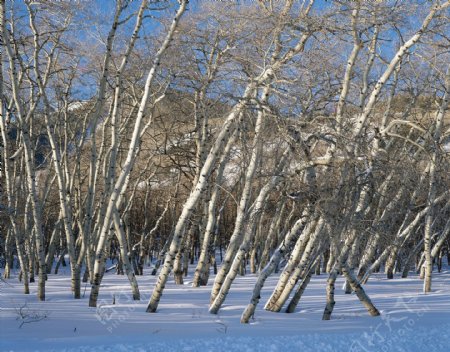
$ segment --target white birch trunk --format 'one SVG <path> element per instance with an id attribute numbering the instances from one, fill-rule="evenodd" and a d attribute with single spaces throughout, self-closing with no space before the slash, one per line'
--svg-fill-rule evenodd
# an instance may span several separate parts
<path id="1" fill-rule="evenodd" d="M 297 239 L 298 237 L 303 231 L 307 223 L 310 219 L 310 213 L 311 209 L 307 206 L 303 212 L 301 218 L 296 221 L 296 222 L 287 234 L 270 259 L 269 263 L 265 267 L 260 273 L 253 290 L 250 302 L 242 314 L 241 319 L 241 323 L 248 323 L 250 319 L 254 314 L 256 307 L 260 300 L 260 295 L 265 282 L 270 275 L 274 272 L 286 252 Z"/>
<path id="2" fill-rule="evenodd" d="M 199 257 L 197 266 L 195 272 L 192 287 L 199 287 L 201 284 L 206 285 L 206 283 L 202 283 L 201 280 L 205 273 L 207 256 L 209 255 L 209 248 L 214 229 L 216 222 L 216 203 L 219 196 L 220 190 L 219 186 L 222 182 L 223 178 L 223 173 L 228 160 L 230 151 L 236 139 L 236 134 L 235 132 L 227 143 L 224 149 L 224 153 L 220 160 L 214 185 L 210 201 L 208 207 L 208 218 L 203 239 L 200 256 Z"/>
<path id="3" fill-rule="evenodd" d="M 120 248 L 120 253 L 123 263 L 124 269 L 131 286 L 133 298 L 133 300 L 140 300 L 140 294 L 137 281 L 134 273 L 131 266 L 128 255 L 128 247 L 125 233 L 123 228 L 121 224 L 120 217 L 117 209 L 114 209 L 113 215 L 113 219 L 115 231 L 116 236 L 119 242 Z"/>
<path id="4" fill-rule="evenodd" d="M 367 118 L 369 117 L 382 89 L 394 71 L 396 67 L 407 53 L 410 48 L 416 44 L 426 31 L 434 17 L 440 12 L 450 6 L 450 1 L 446 1 L 442 3 L 438 3 L 432 7 L 429 13 L 423 21 L 419 30 L 399 48 L 386 69 L 380 77 L 371 93 L 364 109 L 360 116 L 358 118 L 353 134 L 355 136 L 359 136 L 363 130 Z"/>
<path id="5" fill-rule="evenodd" d="M 270 311 L 277 312 L 281 311 L 282 307 L 289 297 L 290 294 L 294 288 L 298 281 L 305 273 L 307 266 L 311 264 L 310 259 L 313 251 L 315 247 L 319 247 L 320 235 L 322 231 L 324 224 L 324 219 L 319 219 L 315 229 L 313 233 L 312 233 L 304 250 L 300 261 L 298 265 L 287 282 L 278 298 L 270 307 Z"/>
<path id="6" fill-rule="evenodd" d="M 439 146 L 441 139 L 442 128 L 444 121 L 444 116 L 448 106 L 448 93 L 450 89 L 450 66 L 448 66 L 445 81 L 445 91 L 436 117 L 435 128 L 432 144 L 432 154 L 430 163 L 429 190 L 427 201 L 428 210 L 425 217 L 424 245 L 425 259 L 425 277 L 423 291 L 425 293 L 431 292 L 431 288 L 433 264 L 433 259 L 431 251 L 432 247 L 431 241 L 432 231 L 432 224 L 434 216 L 434 199 L 435 201 L 437 191 L 436 182 L 438 164 L 440 160 L 439 155 Z"/>
<path id="7" fill-rule="evenodd" d="M 301 256 L 308 242 L 310 237 L 314 230 L 317 223 L 318 219 L 310 219 L 310 220 L 306 227 L 302 232 L 299 238 L 298 238 L 287 263 L 283 271 L 271 296 L 265 305 L 264 309 L 272 311 L 285 288 L 288 282 L 288 281 L 298 264 L 301 259 Z"/>
<path id="8" fill-rule="evenodd" d="M 264 244 L 264 248 L 262 252 L 259 264 L 260 273 L 267 264 L 270 257 L 270 254 L 273 248 L 276 248 L 277 244 L 277 232 L 279 231 L 281 222 L 284 217 L 285 210 L 287 209 L 287 205 L 286 201 L 282 201 L 284 202 L 279 203 L 275 212 L 275 216 L 272 219 L 269 229 L 268 233 L 267 238 Z"/>
<path id="9" fill-rule="evenodd" d="M 150 93 L 151 85 L 153 81 L 162 56 L 171 42 L 180 19 L 186 9 L 187 1 L 182 0 L 164 41 L 155 56 L 152 67 L 148 73 L 142 98 L 139 107 L 126 159 L 122 167 L 109 199 L 102 227 L 101 226 L 99 241 L 97 246 L 95 263 L 94 268 L 94 280 L 91 291 L 89 306 L 96 307 L 105 259 L 104 255 L 104 248 L 109 230 L 113 211 L 116 206 L 121 194 L 126 188 L 129 176 L 139 150 L 139 145 L 142 127 L 142 123 Z"/>
<path id="10" fill-rule="evenodd" d="M 258 113 L 255 125 L 255 135 L 252 146 L 252 151 L 249 164 L 246 171 L 243 188 L 237 211 L 234 229 L 229 242 L 225 256 L 214 282 L 211 292 L 210 302 L 213 303 L 216 298 L 229 271 L 237 251 L 242 240 L 244 226 L 244 222 L 246 218 L 250 199 L 254 175 L 260 162 L 262 143 L 261 136 L 265 120 L 264 119 L 264 113 L 260 110 Z M 264 102 L 268 99 L 267 95 L 263 95 Z M 266 88 L 264 91 L 269 92 Z"/>
<path id="11" fill-rule="evenodd" d="M 247 88 L 242 100 L 234 107 L 225 122 L 211 149 L 207 158 L 202 168 L 201 176 L 196 186 L 185 203 L 181 214 L 177 222 L 173 238 L 168 252 L 166 255 L 163 268 L 160 273 L 156 286 L 153 292 L 147 308 L 147 312 L 156 312 L 160 299 L 172 268 L 175 257 L 180 248 L 182 240 L 184 235 L 185 227 L 202 194 L 208 185 L 208 180 L 217 158 L 220 154 L 224 145 L 228 140 L 233 132 L 235 121 L 242 111 L 248 98 L 252 95 L 255 88 L 253 81 Z"/>
<path id="12" fill-rule="evenodd" d="M 312 275 L 317 267 L 320 267 L 320 255 L 313 263 L 310 267 L 298 288 L 288 306 L 286 309 L 286 313 L 293 313 L 295 310 L 306 288 L 310 281 Z"/>
<path id="13" fill-rule="evenodd" d="M 238 250 L 235 256 L 221 288 L 210 308 L 209 312 L 216 315 L 225 300 L 225 299 L 238 272 L 239 267 L 241 263 L 245 258 L 248 253 L 250 246 L 255 234 L 254 226 L 257 222 L 257 218 L 260 214 L 265 205 L 265 202 L 270 191 L 276 187 L 282 179 L 282 173 L 288 157 L 290 153 L 290 147 L 284 152 L 284 153 L 275 170 L 274 174 L 275 174 L 265 186 L 261 190 L 257 198 L 252 206 L 251 212 L 248 218 L 243 241 Z"/>
<path id="14" fill-rule="evenodd" d="M 36 248 L 38 256 L 38 287 L 37 296 L 40 301 L 45 301 L 45 290 L 46 270 L 45 255 L 44 236 L 42 228 L 42 219 L 36 184 L 36 179 L 33 154 L 27 122 L 34 112 L 38 102 L 34 101 L 27 112 L 27 116 L 25 116 L 19 92 L 18 79 L 15 64 L 15 54 L 11 47 L 10 39 L 5 27 L 4 20 L 1 29 L 4 46 L 8 54 L 11 83 L 13 98 L 16 109 L 16 117 L 19 123 L 23 142 L 25 161 L 26 175 L 27 185 L 29 189 L 31 200 L 34 225 L 36 236 Z M 0 9 L 3 19 L 5 18 L 5 0 L 0 0 Z"/>

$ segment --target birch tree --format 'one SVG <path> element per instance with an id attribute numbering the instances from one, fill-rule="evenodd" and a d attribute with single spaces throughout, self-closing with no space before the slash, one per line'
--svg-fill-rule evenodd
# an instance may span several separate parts
<path id="1" fill-rule="evenodd" d="M 129 145 L 126 159 L 118 176 L 108 201 L 105 216 L 103 219 L 103 224 L 100 231 L 99 240 L 96 251 L 96 257 L 94 269 L 94 279 L 91 291 L 89 306 L 96 307 L 98 294 L 103 273 L 105 259 L 104 254 L 105 245 L 110 228 L 112 217 L 117 210 L 120 201 L 120 197 L 126 188 L 128 178 L 139 151 L 139 142 L 144 129 L 148 124 L 143 126 L 143 121 L 152 83 L 159 65 L 161 58 L 171 41 L 182 15 L 186 11 L 187 1 L 182 0 L 173 21 L 167 33 L 164 41 L 153 59 L 153 64 L 149 72 L 145 83 L 144 92 L 140 102 L 133 130 L 132 138 Z M 130 43 L 129 51 L 131 51 L 134 44 L 132 39 Z M 142 19 L 142 13 L 137 20 L 138 24 Z M 132 37 L 137 39 L 137 30 Z M 137 294 L 133 298 L 138 299 Z M 126 63 L 126 56 L 123 62 Z"/>

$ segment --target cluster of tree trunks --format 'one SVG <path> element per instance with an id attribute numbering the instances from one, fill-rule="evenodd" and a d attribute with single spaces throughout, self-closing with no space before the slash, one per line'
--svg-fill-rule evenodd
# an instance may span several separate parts
<path id="1" fill-rule="evenodd" d="M 146 266 L 157 278 L 146 312 L 155 312 L 172 273 L 176 284 L 183 284 L 184 276 L 193 275 L 193 287 L 208 285 L 210 272 L 216 274 L 211 286 L 210 313 L 218 314 L 237 276 L 249 271 L 256 276 L 256 283 L 240 321 L 247 324 L 254 315 L 268 276 L 278 275 L 278 282 L 264 308 L 274 312 L 294 312 L 313 275 L 328 274 L 323 320 L 332 318 L 336 278 L 344 276 L 346 293 L 354 292 L 372 317 L 380 314 L 363 287 L 373 273 L 384 269 L 388 279 L 398 272 L 405 278 L 413 268 L 423 277 L 425 294 L 431 292 L 433 269 L 440 271 L 450 249 L 449 130 L 448 96 L 450 81 L 448 38 L 436 34 L 449 32 L 447 0 L 416 7 L 359 1 L 318 6 L 313 0 L 262 1 L 246 6 L 205 4 L 187 14 L 188 0 L 173 3 L 115 0 L 101 51 L 90 44 L 94 34 L 82 31 L 75 41 L 70 33 L 81 23 L 87 4 L 71 7 L 62 3 L 25 2 L 21 5 L 0 0 L 0 127 L 1 133 L 0 246 L 5 278 L 9 278 L 17 261 L 26 295 L 37 273 L 39 300 L 45 300 L 46 277 L 62 265 L 70 265 L 73 298 L 81 299 L 81 282 L 91 282 L 89 306 L 96 307 L 109 259 L 129 281 L 133 300 L 141 299 L 135 275 L 144 275 Z M 414 26 L 405 20 L 414 15 L 422 22 Z M 148 28 L 158 28 L 154 37 L 145 34 Z"/>

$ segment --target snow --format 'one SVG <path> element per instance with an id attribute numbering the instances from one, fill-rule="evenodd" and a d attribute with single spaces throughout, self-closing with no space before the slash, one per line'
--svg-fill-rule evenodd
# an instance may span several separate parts
<path id="1" fill-rule="evenodd" d="M 381 274 L 375 274 L 364 288 L 382 314 L 378 317 L 370 317 L 355 295 L 345 295 L 341 288 L 343 281 L 339 279 L 336 286 L 336 304 L 331 321 L 321 321 L 325 300 L 326 275 L 314 276 L 294 314 L 267 312 L 262 308 L 277 281 L 275 276 L 269 278 L 262 294 L 262 300 L 251 323 L 247 325 L 239 324 L 240 316 L 250 297 L 256 275 L 250 275 L 237 278 L 225 303 L 217 316 L 208 313 L 209 295 L 213 278 L 207 287 L 192 288 L 189 276 L 183 286 L 177 286 L 172 282 L 167 285 L 157 313 L 147 314 L 145 310 L 156 279 L 148 270 L 138 280 L 141 292 L 141 301 L 132 301 L 126 276 L 118 276 L 110 272 L 105 274 L 101 289 L 98 308 L 88 307 L 90 285 L 83 287 L 84 296 L 79 300 L 72 299 L 70 290 L 69 267 L 64 267 L 59 275 L 50 275 L 47 284 L 47 302 L 38 302 L 36 296 L 36 283 L 31 283 L 31 295 L 22 295 L 22 286 L 15 277 L 0 283 L 0 351 L 216 351 L 426 351 L 445 351 L 450 344 L 450 269 L 446 268 L 442 273 L 435 273 L 432 294 L 422 295 L 422 282 L 413 272 L 410 278 L 388 280 Z M 21 306 L 23 316 L 35 314 L 43 320 L 23 324 L 18 312 Z"/>
<path id="2" fill-rule="evenodd" d="M 68 111 L 75 111 L 87 105 L 90 102 L 87 100 L 83 101 L 75 101 L 69 104 L 68 109 Z"/>
<path id="3" fill-rule="evenodd" d="M 443 148 L 445 152 L 450 152 L 450 143 L 446 143 Z"/>

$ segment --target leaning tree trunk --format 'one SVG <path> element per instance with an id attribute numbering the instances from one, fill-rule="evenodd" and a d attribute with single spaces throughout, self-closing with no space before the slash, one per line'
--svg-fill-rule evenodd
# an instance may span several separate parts
<path id="1" fill-rule="evenodd" d="M 104 267 L 104 247 L 106 243 L 106 238 L 109 232 L 111 220 L 114 208 L 117 207 L 117 201 L 123 191 L 130 174 L 139 151 L 139 145 L 141 137 L 142 127 L 142 123 L 145 116 L 145 112 L 150 94 L 151 86 L 156 74 L 156 71 L 159 67 L 162 56 L 168 47 L 173 37 L 181 17 L 185 11 L 188 0 L 181 0 L 180 5 L 163 43 L 156 54 L 151 68 L 147 76 L 144 88 L 144 93 L 141 99 L 131 139 L 128 150 L 127 156 L 109 199 L 107 208 L 100 234 L 99 241 L 97 247 L 94 270 L 94 279 L 91 291 L 89 306 L 96 307 L 98 295 Z"/>
<path id="2" fill-rule="evenodd" d="M 276 269 L 286 252 L 297 239 L 303 231 L 310 216 L 310 208 L 308 205 L 303 212 L 301 217 L 296 222 L 287 234 L 285 238 L 281 243 L 272 256 L 269 262 L 263 270 L 261 270 L 253 290 L 250 302 L 242 314 L 241 319 L 241 323 L 248 323 L 250 319 L 253 315 L 260 300 L 262 289 L 266 280 Z"/>
<path id="3" fill-rule="evenodd" d="M 232 263 L 222 286 L 211 306 L 209 312 L 216 315 L 226 298 L 226 297 L 235 278 L 238 272 L 238 269 L 243 260 L 245 264 L 245 256 L 248 254 L 249 248 L 254 237 L 255 226 L 263 208 L 264 208 L 267 197 L 270 191 L 274 189 L 281 181 L 282 179 L 281 175 L 287 160 L 287 158 L 290 154 L 290 148 L 285 150 L 285 151 L 281 159 L 276 167 L 275 174 L 265 186 L 261 190 L 253 205 L 247 221 L 246 229 L 243 241 Z"/>
<path id="4" fill-rule="evenodd" d="M 133 300 L 140 300 L 140 294 L 137 281 L 134 273 L 132 269 L 128 254 L 128 247 L 125 232 L 121 223 L 119 214 L 116 208 L 115 210 L 114 208 L 113 219 L 115 229 L 115 233 L 120 245 L 120 254 L 123 264 L 124 269 L 131 286 L 133 296 Z"/>
<path id="5" fill-rule="evenodd" d="M 318 219 L 308 219 L 309 221 L 308 225 L 304 228 L 301 234 L 298 238 L 287 263 L 283 271 L 271 296 L 267 302 L 264 308 L 271 311 L 280 297 L 286 286 L 288 281 L 298 264 L 301 259 L 301 256 L 307 244 L 310 237 L 314 230 L 317 220 Z"/>
<path id="6" fill-rule="evenodd" d="M 212 147 L 208 156 L 202 168 L 201 176 L 194 189 L 185 203 L 181 214 L 176 224 L 173 238 L 169 250 L 166 255 L 163 267 L 161 271 L 147 307 L 147 312 L 156 312 L 160 300 L 173 265 L 174 259 L 180 248 L 184 234 L 186 225 L 201 196 L 208 184 L 208 180 L 215 164 L 216 159 L 222 151 L 223 146 L 229 139 L 233 132 L 235 121 L 241 113 L 244 108 L 246 103 L 246 99 L 252 95 L 255 88 L 253 81 L 247 88 L 242 99 L 232 110 L 224 124 Z"/>
<path id="7" fill-rule="evenodd" d="M 320 244 L 322 230 L 324 225 L 323 219 L 320 219 L 318 222 L 314 231 L 311 235 L 306 246 L 304 250 L 300 261 L 289 279 L 281 292 L 281 293 L 276 301 L 272 301 L 272 303 L 269 310 L 275 312 L 279 312 L 291 293 L 300 278 L 307 273 L 307 269 L 309 265 L 311 265 L 310 261 L 312 254 L 316 247 L 321 247 L 321 242 Z"/>
<path id="8" fill-rule="evenodd" d="M 255 123 L 255 136 L 253 140 L 251 157 L 245 175 L 243 188 L 239 204 L 237 208 L 237 212 L 234 229 L 228 245 L 225 257 L 217 274 L 211 292 L 210 302 L 213 303 L 220 291 L 223 283 L 232 265 L 233 258 L 234 258 L 239 247 L 243 235 L 244 223 L 246 220 L 253 182 L 253 180 L 257 167 L 260 163 L 260 159 L 262 150 L 262 133 L 265 122 L 263 111 L 260 110 L 257 115 L 257 119 Z M 268 96 L 264 94 L 264 101 L 267 100 Z M 264 90 L 268 93 L 268 89 Z"/>
<path id="9" fill-rule="evenodd" d="M 237 133 L 235 132 L 226 145 L 218 167 L 214 186 L 208 207 L 208 219 L 203 238 L 200 254 L 195 272 L 192 287 L 199 287 L 202 283 L 201 278 L 205 276 L 207 256 L 209 255 L 209 250 L 216 222 L 216 205 L 220 191 L 219 185 L 222 183 L 224 170 L 228 160 L 230 151 L 235 141 Z"/>
<path id="10" fill-rule="evenodd" d="M 310 267 L 294 295 L 291 300 L 287 308 L 286 309 L 286 313 L 293 313 L 295 310 L 304 292 L 310 281 L 311 277 L 313 273 L 316 269 L 318 266 L 320 269 L 320 256 L 319 256 Z"/>

